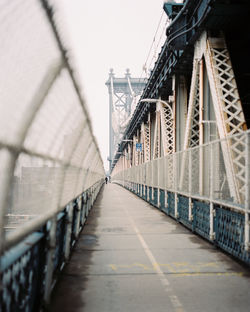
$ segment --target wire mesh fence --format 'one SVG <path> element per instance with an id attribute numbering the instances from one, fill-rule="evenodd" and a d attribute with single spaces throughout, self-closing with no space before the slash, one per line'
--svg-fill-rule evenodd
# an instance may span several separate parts
<path id="1" fill-rule="evenodd" d="M 11 1 L 3 0 L 0 4 L 0 40 L 1 44 L 0 63 L 0 128 L 0 228 L 13 229 L 29 220 L 45 213 L 59 210 L 74 198 L 90 187 L 104 176 L 104 169 L 100 154 L 94 137 L 77 75 L 72 69 L 72 61 L 66 51 L 67 39 L 61 26 L 60 14 L 53 11 L 57 1 L 34 0 L 24 1 L 15 0 Z"/>
<path id="2" fill-rule="evenodd" d="M 121 182 L 124 178 L 128 182 L 134 182 L 152 187 L 196 197 L 200 197 L 217 203 L 228 204 L 236 208 L 247 208 L 249 211 L 249 202 L 247 205 L 249 194 L 250 160 L 250 131 L 246 131 L 241 133 L 227 138 L 223 140 L 218 140 L 180 152 L 173 154 L 136 166 L 126 169 L 124 177 L 122 169 L 113 175 L 113 179 Z M 228 157 L 227 151 L 229 146 L 234 151 L 233 158 Z M 139 168 L 144 171 L 144 175 L 136 175 Z"/>

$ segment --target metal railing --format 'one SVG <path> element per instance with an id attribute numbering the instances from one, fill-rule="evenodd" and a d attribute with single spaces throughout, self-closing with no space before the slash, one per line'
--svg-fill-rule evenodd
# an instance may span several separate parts
<path id="1" fill-rule="evenodd" d="M 248 201 L 250 168 L 249 169 L 250 145 L 250 131 L 245 131 L 240 134 L 229 137 L 224 140 L 216 140 L 206 144 L 160 158 L 117 172 L 112 176 L 112 180 L 122 183 L 131 182 L 140 184 L 190 196 L 204 199 L 228 206 L 240 211 L 250 209 Z M 233 171 L 236 172 L 235 178 L 240 195 L 239 198 L 232 197 L 230 183 L 230 176 L 227 172 L 227 168 L 233 164 L 226 164 L 227 159 L 223 156 L 223 145 L 233 145 L 237 144 L 240 149 L 237 156 L 237 168 Z"/>
<path id="2" fill-rule="evenodd" d="M 0 5 L 0 40 L 1 44 L 0 67 L 0 211 L 0 311 L 38 311 L 42 305 L 48 304 L 51 291 L 57 278 L 57 274 L 67 260 L 74 243 L 103 182 L 104 174 L 103 164 L 93 132 L 79 81 L 72 61 L 73 57 L 68 51 L 68 45 L 59 9 L 55 10 L 56 1 L 38 0 L 11 1 L 3 0 Z"/>
<path id="3" fill-rule="evenodd" d="M 164 157 L 123 170 L 121 163 L 113 172 L 112 181 L 124 186 L 186 225 L 197 232 L 248 263 L 250 263 L 249 247 L 250 181 L 250 129 L 234 136 L 229 136 L 223 140 L 218 140 Z M 230 147 L 234 152 L 234 162 L 230 162 L 225 154 L 225 145 Z M 236 191 L 239 196 L 235 197 Z M 234 173 L 232 182 L 232 172 Z"/>

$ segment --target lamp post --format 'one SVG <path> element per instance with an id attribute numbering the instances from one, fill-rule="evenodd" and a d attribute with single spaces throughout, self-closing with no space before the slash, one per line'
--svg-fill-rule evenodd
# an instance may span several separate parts
<path id="1" fill-rule="evenodd" d="M 155 103 L 159 102 L 166 106 L 167 107 L 168 107 L 171 113 L 172 120 L 173 119 L 174 119 L 172 107 L 165 101 L 160 99 L 143 99 L 138 102 L 141 102 Z"/>

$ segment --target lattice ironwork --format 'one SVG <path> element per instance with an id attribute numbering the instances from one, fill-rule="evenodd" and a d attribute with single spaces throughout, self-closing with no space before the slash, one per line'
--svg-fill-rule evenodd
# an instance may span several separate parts
<path id="1" fill-rule="evenodd" d="M 200 96 L 199 85 L 199 63 L 197 59 L 195 59 L 194 62 L 192 77 L 190 92 L 190 95 L 188 107 L 188 111 L 187 124 L 185 133 L 184 146 L 184 150 L 190 147 L 194 147 L 198 145 L 199 145 L 199 118 L 200 120 L 199 109 Z"/>
<path id="2" fill-rule="evenodd" d="M 144 123 L 144 161 L 146 162 L 150 161 L 150 126 L 149 121 L 148 123 Z"/>
<path id="3" fill-rule="evenodd" d="M 199 194 L 199 176 L 200 160 L 200 156 L 199 149 L 197 148 L 193 150 L 192 150 L 190 154 L 191 160 L 191 189 L 193 194 Z"/>
<path id="4" fill-rule="evenodd" d="M 245 190 L 246 176 L 245 178 L 246 170 L 246 161 L 245 157 L 246 145 L 246 141 L 245 136 L 239 135 L 241 136 L 237 136 L 237 138 L 231 138 L 230 140 L 231 148 L 234 154 L 234 158 L 235 174 L 238 187 L 239 195 L 240 193 L 240 198 L 241 202 L 244 202 L 245 198 Z"/>
<path id="5" fill-rule="evenodd" d="M 214 104 L 219 134 L 221 139 L 234 134 L 243 132 L 246 128 L 246 123 L 242 108 L 241 102 L 239 96 L 234 74 L 229 54 L 223 35 L 221 38 L 208 38 L 207 43 L 207 49 L 205 55 L 205 57 L 210 86 Z M 243 201 L 244 183 L 244 170 L 242 170 L 244 163 L 242 160 L 242 152 L 244 149 L 242 146 L 242 142 L 235 140 L 234 141 L 228 140 L 226 144 L 222 144 L 223 155 L 225 160 L 225 165 L 230 186 L 231 195 L 239 202 Z"/>
<path id="6" fill-rule="evenodd" d="M 180 222 L 181 222 L 190 228 L 192 226 L 192 222 L 189 221 L 189 198 L 184 196 L 179 195 L 178 198 L 178 214 Z"/>
<path id="7" fill-rule="evenodd" d="M 164 157 L 165 156 L 174 152 L 174 138 L 173 133 L 174 135 L 173 122 L 173 115 L 172 108 L 160 102 L 161 125 L 161 127 L 163 148 Z"/>
<path id="8" fill-rule="evenodd" d="M 39 307 L 41 302 L 43 287 L 42 279 L 44 278 L 45 264 L 45 258 L 46 252 L 44 246 L 43 233 L 34 233 L 24 242 L 15 247 L 11 252 L 7 252 L 4 256 L 3 263 L 7 263 L 8 267 L 1 267 L 2 271 L 1 276 L 3 288 L 0 291 L 0 310 L 8 312 L 17 311 L 39 311 Z"/>
<path id="9" fill-rule="evenodd" d="M 136 149 L 136 144 L 138 141 L 138 140 L 134 135 L 133 142 L 133 162 L 135 166 L 138 166 L 139 162 L 139 153 Z"/>
<path id="10" fill-rule="evenodd" d="M 175 217 L 175 194 L 171 192 L 168 192 L 168 196 L 167 200 L 168 206 L 168 214 L 172 216 L 173 217 Z"/>
<path id="11" fill-rule="evenodd" d="M 213 40 L 209 39 L 208 42 L 208 47 L 210 51 L 210 54 L 213 68 L 213 72 L 216 74 L 215 77 L 217 83 L 216 86 L 220 96 L 221 108 L 223 112 L 224 126 L 226 130 L 228 135 L 237 134 L 235 133 L 242 132 L 246 127 L 246 123 L 242 109 L 234 74 L 231 63 L 228 50 L 226 46 L 225 42 L 222 38 L 221 43 L 223 44 L 223 48 L 213 48 Z"/>
<path id="12" fill-rule="evenodd" d="M 216 242 L 220 247 L 234 255 L 242 259 L 245 255 L 244 254 L 244 215 L 228 210 L 224 209 L 220 207 L 216 207 L 215 231 L 216 235 Z M 250 258 L 248 256 L 248 262 L 250 262 Z"/>
<path id="13" fill-rule="evenodd" d="M 174 173 L 174 167 L 175 163 L 174 159 L 175 155 L 170 155 L 165 158 L 165 166 L 166 184 L 166 188 L 170 189 L 170 190 L 174 189 L 175 186 L 174 185 L 175 176 Z"/>
<path id="14" fill-rule="evenodd" d="M 161 210 L 164 210 L 165 206 L 165 191 L 162 189 L 160 189 L 159 192 L 160 192 L 159 199 L 159 206 Z"/>
<path id="15" fill-rule="evenodd" d="M 157 109 L 156 114 L 155 125 L 154 134 L 154 138 L 153 155 L 153 159 L 160 157 L 160 146 L 161 142 L 160 141 L 160 113 Z"/>
<path id="16" fill-rule="evenodd" d="M 210 229 L 210 208 L 209 203 L 202 202 L 200 201 L 194 200 L 193 203 L 193 209 L 194 223 L 193 221 L 194 230 L 202 236 L 208 239 L 209 239 Z"/>

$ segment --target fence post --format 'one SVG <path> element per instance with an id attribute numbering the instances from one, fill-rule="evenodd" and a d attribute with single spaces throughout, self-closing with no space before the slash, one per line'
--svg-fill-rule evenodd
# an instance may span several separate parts
<path id="1" fill-rule="evenodd" d="M 178 181 L 177 178 L 178 171 L 177 164 L 177 158 L 176 160 L 178 154 L 174 154 L 174 160 L 173 158 L 174 162 L 174 190 L 175 194 L 174 192 L 175 198 L 175 218 L 178 219 L 178 203 L 177 186 Z"/>
<path id="2" fill-rule="evenodd" d="M 164 158 L 164 181 L 165 197 L 165 207 L 167 212 L 168 210 L 168 194 L 167 190 L 168 186 L 168 182 L 169 176 L 167 172 L 169 163 L 169 158 L 170 157 L 166 156 Z"/>
<path id="3" fill-rule="evenodd" d="M 250 193 L 249 195 L 250 189 L 250 180 L 249 182 L 250 176 L 250 142 L 249 133 L 246 133 L 245 136 L 246 136 L 245 140 L 246 148 L 246 156 L 245 154 L 246 159 L 245 164 L 246 168 L 245 175 L 245 229 L 244 233 L 245 233 L 244 243 L 245 251 L 249 251 L 249 223 L 250 203 Z"/>
<path id="4" fill-rule="evenodd" d="M 149 202 L 150 201 L 149 190 L 149 189 L 150 182 L 149 181 L 153 178 L 151 177 L 152 171 L 151 169 L 152 163 L 149 162 L 148 165 L 148 169 L 147 167 L 148 171 L 147 169 L 148 173 L 147 171 L 148 180 L 149 184 L 148 182 L 147 185 L 147 201 Z M 149 178 L 149 173 L 151 170 L 150 179 Z"/>
<path id="5" fill-rule="evenodd" d="M 163 163 L 159 157 L 157 162 L 158 172 L 158 191 L 157 196 L 158 194 L 157 205 L 159 209 L 161 205 L 160 200 L 160 179 L 161 181 L 160 176 L 161 172 L 164 171 L 164 167 L 160 169 L 160 167 L 161 163 L 163 167 Z"/>
<path id="6" fill-rule="evenodd" d="M 73 210 L 73 202 L 72 202 L 68 204 L 68 215 L 66 229 L 66 235 L 65 252 L 65 260 L 68 261 L 70 253 L 71 245 L 71 240 L 72 228 Z"/>
<path id="7" fill-rule="evenodd" d="M 76 212 L 77 210 L 76 221 L 76 238 L 78 237 L 80 230 L 80 222 L 81 206 L 81 201 L 79 197 L 76 200 L 77 207 Z"/>
<path id="8" fill-rule="evenodd" d="M 215 150 L 213 147 L 214 147 L 214 143 L 212 143 L 209 145 L 210 151 L 209 150 L 210 159 L 209 168 L 210 173 L 209 177 L 210 181 L 210 193 L 209 191 L 210 197 L 210 230 L 209 237 L 210 235 L 210 240 L 215 240 L 214 223 L 214 216 L 215 214 L 214 205 L 212 201 L 213 200 L 214 186 L 214 166 L 215 154 L 214 156 Z"/>
<path id="9" fill-rule="evenodd" d="M 45 285 L 44 300 L 46 307 L 50 302 L 50 297 L 53 280 L 54 266 L 55 255 L 56 241 L 56 237 L 57 219 L 57 215 L 55 215 L 51 220 L 51 226 L 49 230 L 48 250 L 47 257 L 47 268 L 45 278 Z"/>
<path id="10" fill-rule="evenodd" d="M 189 153 L 189 163 L 188 161 L 189 165 L 189 206 L 188 215 L 188 219 L 190 222 L 193 221 L 193 216 L 192 211 L 193 205 L 192 200 L 191 196 L 192 198 L 192 151 L 190 148 Z"/>
<path id="11" fill-rule="evenodd" d="M 86 194 L 84 191 L 82 194 L 82 222 L 83 226 L 86 220 L 86 207 L 87 209 L 86 204 Z"/>

